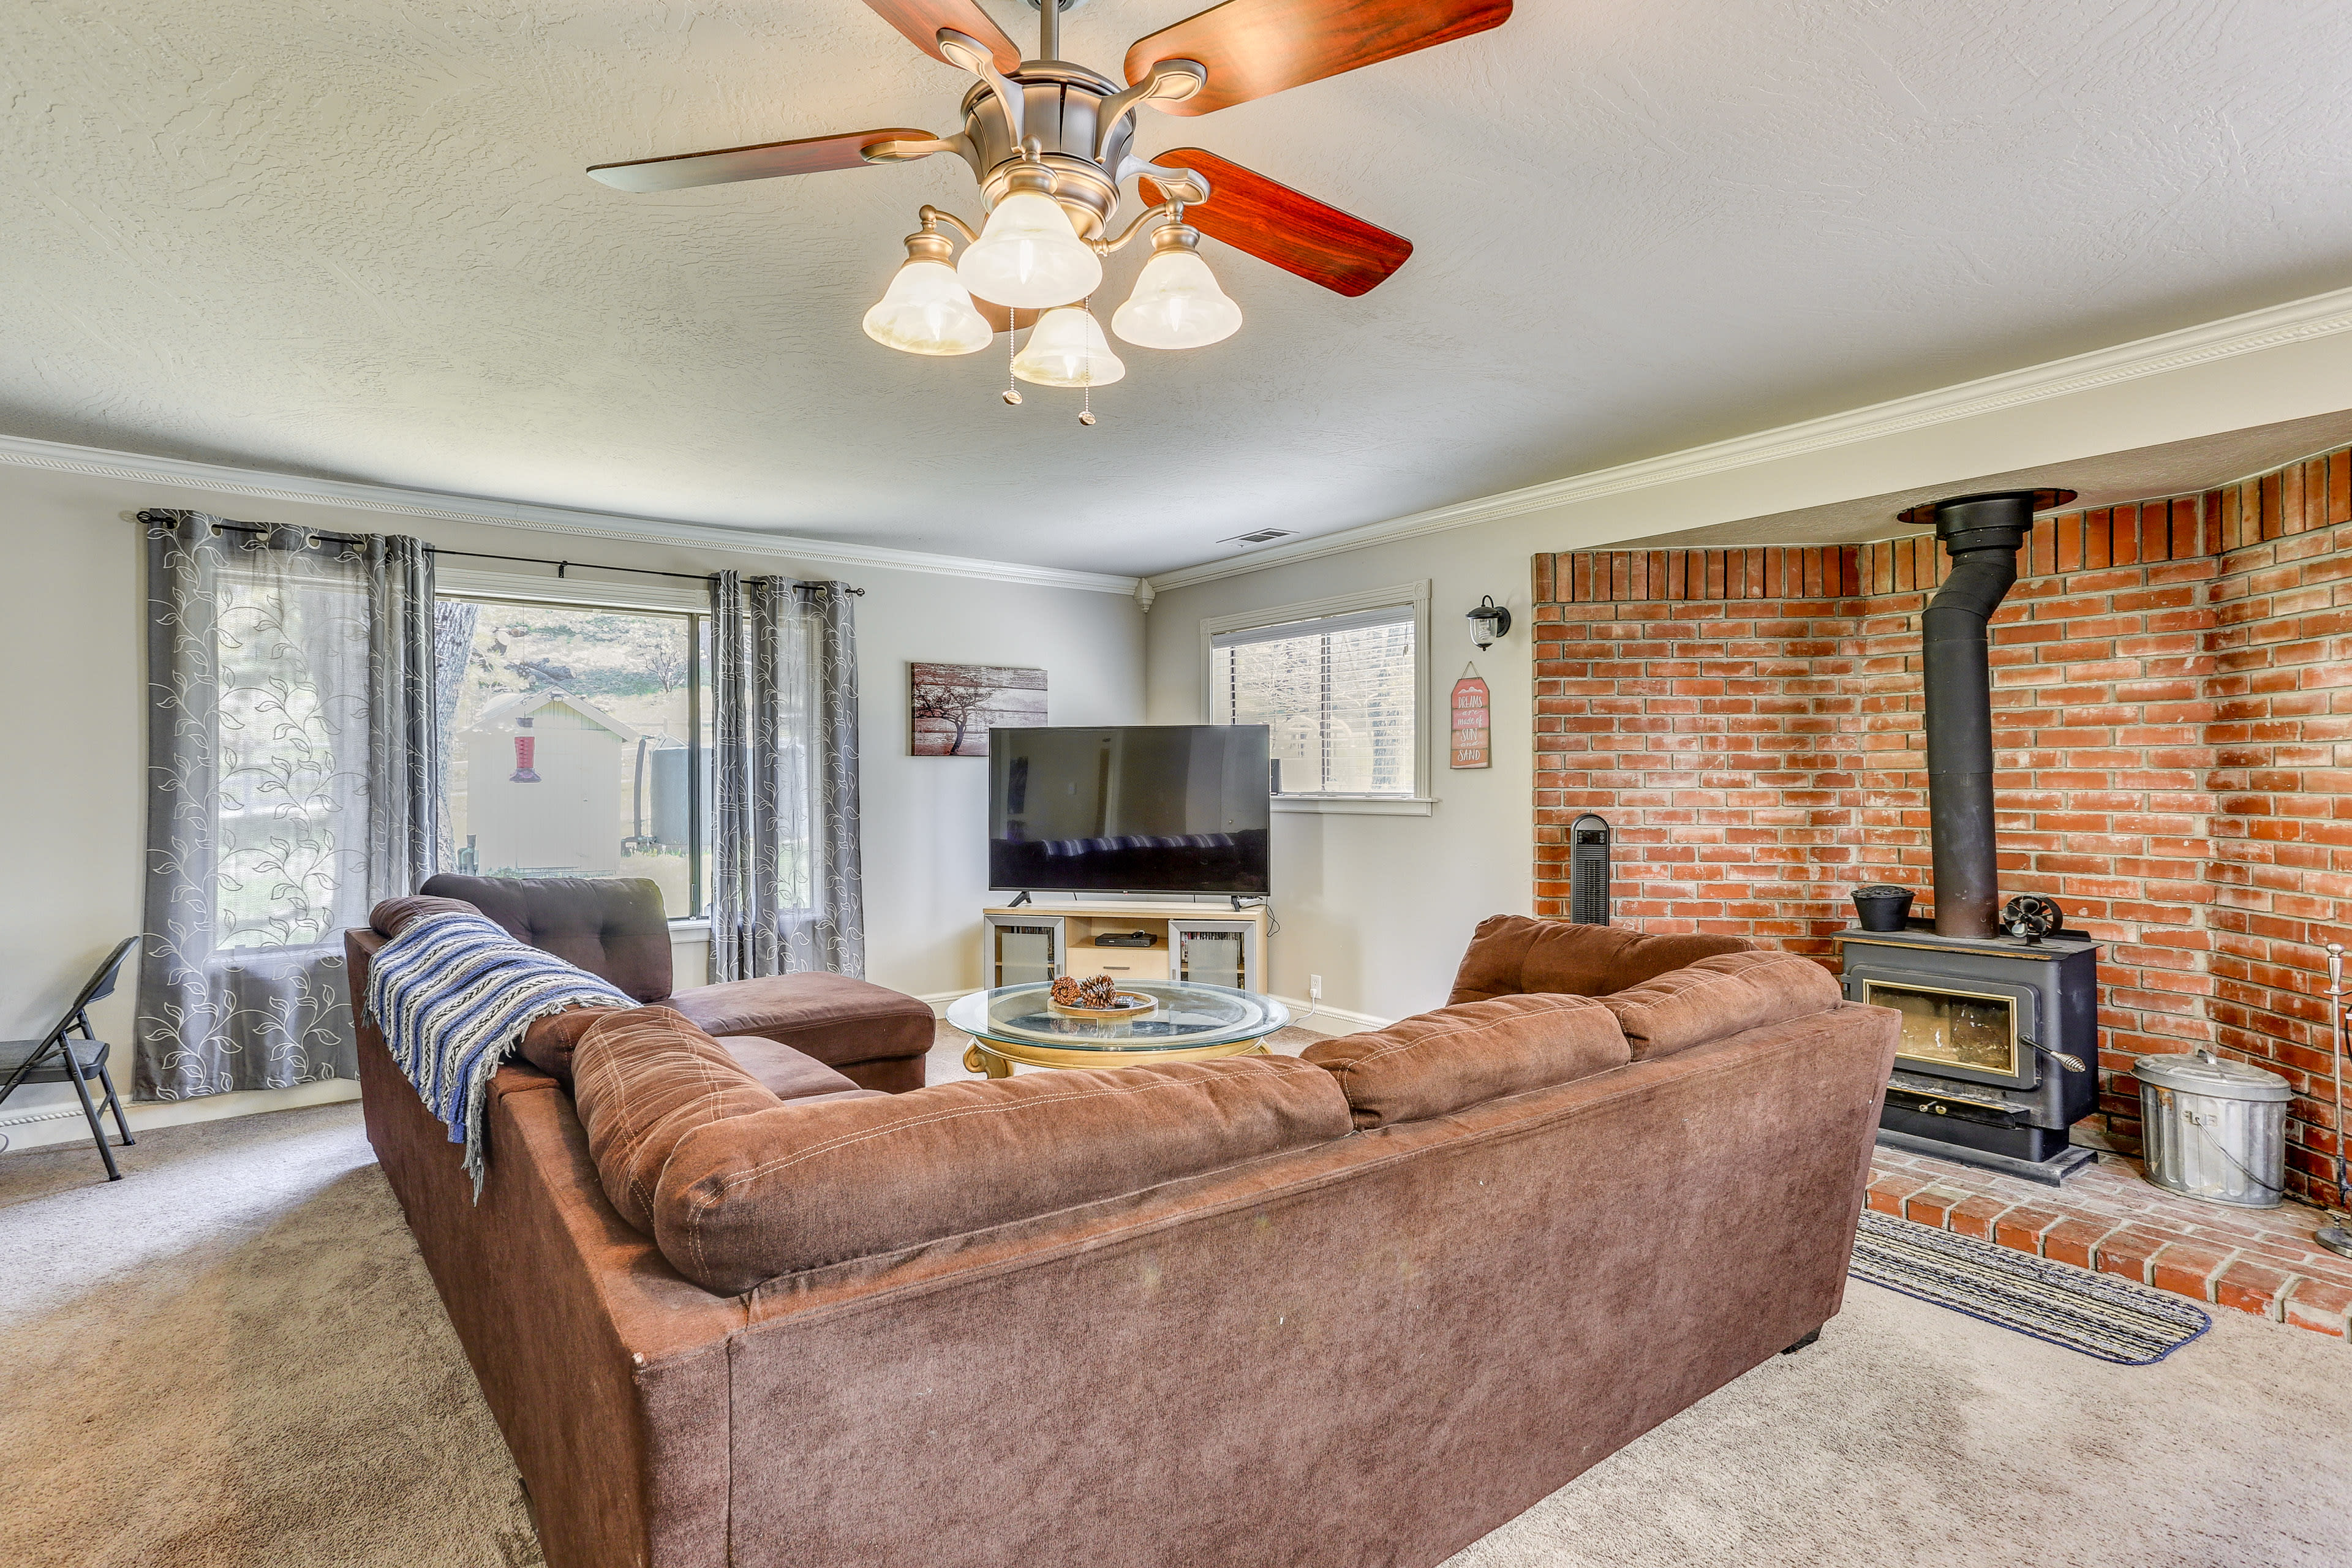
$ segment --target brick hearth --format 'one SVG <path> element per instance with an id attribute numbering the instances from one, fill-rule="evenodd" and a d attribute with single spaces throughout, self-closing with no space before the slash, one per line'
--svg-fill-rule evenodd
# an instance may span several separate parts
<path id="1" fill-rule="evenodd" d="M 1881 1148 L 1875 1152 L 1867 1206 L 1941 1229 L 2147 1284 L 2163 1290 L 2346 1339 L 2352 1305 L 2352 1260 L 2316 1248 L 2310 1238 L 2325 1219 L 2319 1212 L 2293 1203 L 2270 1210 L 2238 1209 L 2171 1194 L 2146 1182 L 2136 1161 L 2108 1153 L 2056 1189 L 1934 1158 Z"/>
<path id="2" fill-rule="evenodd" d="M 2002 890 L 2049 894 L 2101 943 L 2099 1142 L 2137 1149 L 2139 1107 L 2131 1058 L 2209 1045 L 2284 1074 L 2297 1091 L 2287 1129 L 2290 1193 L 2326 1202 L 2335 1152 L 2320 943 L 2352 941 L 2352 450 L 2340 450 L 2218 490 L 2042 518 L 2020 558 L 2021 580 L 1991 624 Z M 1617 918 L 1643 929 L 1758 934 L 1834 963 L 1830 935 L 1851 920 L 1848 889 L 1882 879 L 1919 889 L 1918 915 L 1931 908 L 1918 620 L 1948 561 L 1924 535 L 1861 546 L 1573 552 L 1535 557 L 1536 912 L 1567 915 L 1567 825 L 1581 810 L 1599 811 L 1615 826 Z"/>

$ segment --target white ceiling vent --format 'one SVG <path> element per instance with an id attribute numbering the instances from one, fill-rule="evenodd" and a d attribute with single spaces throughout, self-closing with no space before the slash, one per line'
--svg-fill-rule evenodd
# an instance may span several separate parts
<path id="1" fill-rule="evenodd" d="M 1267 528 L 1223 539 L 1218 542 L 1237 547 L 1244 547 L 1266 543 L 1283 538 L 1292 536 L 1295 531 Z"/>

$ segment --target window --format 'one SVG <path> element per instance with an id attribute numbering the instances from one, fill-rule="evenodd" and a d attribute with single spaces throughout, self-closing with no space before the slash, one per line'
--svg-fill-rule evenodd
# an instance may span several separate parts
<path id="1" fill-rule="evenodd" d="M 297 949 L 331 943 L 354 905 L 364 906 L 367 877 L 368 605 L 363 584 L 337 578 L 341 562 L 249 547 L 223 551 L 211 600 L 216 721 L 212 727 L 218 789 L 211 889 L 215 950 Z"/>
<path id="2" fill-rule="evenodd" d="M 1426 608 L 1425 586 L 1415 585 L 1203 623 L 1211 722 L 1267 725 L 1278 801 L 1413 801 L 1422 796 L 1423 743 L 1418 711 Z"/>
<path id="3" fill-rule="evenodd" d="M 516 877 L 615 876 L 650 879 L 659 886 L 669 918 L 706 913 L 711 813 L 710 710 L 705 691 L 709 616 L 694 612 L 512 600 L 445 593 L 436 605 L 447 769 L 444 865 L 471 874 Z"/>

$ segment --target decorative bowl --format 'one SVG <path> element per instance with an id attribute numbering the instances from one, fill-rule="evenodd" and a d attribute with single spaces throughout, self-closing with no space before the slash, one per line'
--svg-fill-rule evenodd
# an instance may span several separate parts
<path id="1" fill-rule="evenodd" d="M 1141 1016 L 1154 1010 L 1158 1005 L 1153 997 L 1132 993 L 1118 993 L 1118 1005 L 1108 1008 L 1097 1008 L 1066 1005 L 1047 998 L 1046 1006 L 1054 1016 L 1082 1019 L 1114 1020 Z"/>

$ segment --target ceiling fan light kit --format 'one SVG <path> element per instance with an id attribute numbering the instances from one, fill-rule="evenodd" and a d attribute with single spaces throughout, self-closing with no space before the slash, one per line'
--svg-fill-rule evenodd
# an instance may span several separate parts
<path id="1" fill-rule="evenodd" d="M 1013 363 L 1013 374 L 1034 384 L 1068 388 L 1100 387 L 1123 379 L 1126 368 L 1108 345 L 1098 322 L 1084 304 L 1069 304 L 1047 310 L 1038 321 L 1025 346 Z"/>
<path id="2" fill-rule="evenodd" d="M 1103 274 L 1099 258 L 1078 236 L 1071 219 L 1054 196 L 1059 181 L 1046 164 L 1025 157 L 1008 174 L 1003 193 L 989 216 L 977 241 L 968 246 L 957 265 L 958 275 L 973 293 L 1009 307 L 1043 310 L 1089 296 L 1101 282 Z"/>
<path id="3" fill-rule="evenodd" d="M 987 348 L 993 339 L 994 327 L 976 307 L 949 259 L 952 247 L 945 237 L 929 228 L 907 238 L 908 259 L 898 268 L 882 299 L 865 313 L 863 328 L 868 337 L 886 346 L 918 354 L 938 356 L 963 355 Z"/>
<path id="4" fill-rule="evenodd" d="M 1132 294 L 1113 314 L 1112 330 L 1126 342 L 1146 348 L 1178 350 L 1205 346 L 1230 337 L 1242 324 L 1243 311 L 1219 287 L 1210 268 L 1197 252 L 1198 231 L 1173 219 L 1160 226 L 1153 233 L 1153 253 L 1139 273 Z"/>
<path id="5" fill-rule="evenodd" d="M 1198 115 L 1498 26 L 1511 16 L 1511 0 L 1229 0 L 1134 43 L 1125 55 L 1126 85 L 1059 58 L 1059 14 L 1081 0 L 1039 0 L 1039 56 L 1028 60 L 974 0 L 867 0 L 868 5 L 925 53 L 978 79 L 962 98 L 963 129 L 945 137 L 898 128 L 593 165 L 590 175 L 621 191 L 647 192 L 917 160 L 947 152 L 963 157 L 977 180 L 985 220 L 980 228 L 930 205 L 884 297 L 864 315 L 865 333 L 886 347 L 929 357 L 971 354 L 1018 323 L 1015 311 L 1042 311 L 1012 374 L 1037 384 L 1090 389 L 1119 381 L 1126 372 L 1086 302 L 1103 282 L 1102 259 L 1149 232 L 1152 249 L 1111 329 L 1135 346 L 1174 352 L 1217 343 L 1237 331 L 1244 317 L 1197 249 L 1202 233 L 1349 298 L 1383 282 L 1412 253 L 1410 242 L 1197 148 L 1141 158 L 1133 153 L 1136 111 L 1146 102 L 1168 113 Z M 1129 177 L 1145 208 L 1115 237 L 1110 227 Z"/>

